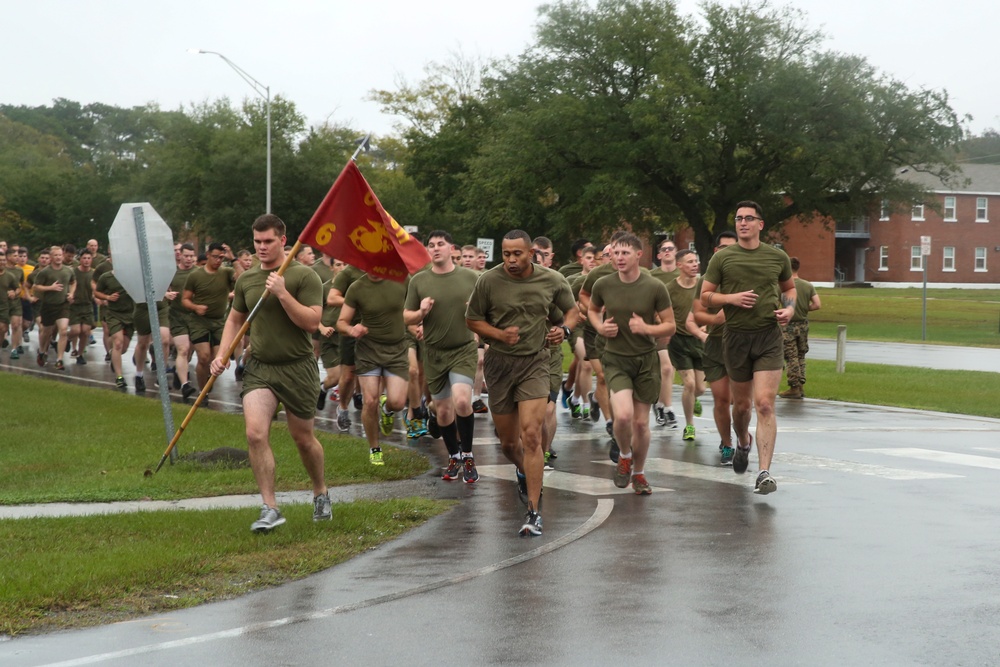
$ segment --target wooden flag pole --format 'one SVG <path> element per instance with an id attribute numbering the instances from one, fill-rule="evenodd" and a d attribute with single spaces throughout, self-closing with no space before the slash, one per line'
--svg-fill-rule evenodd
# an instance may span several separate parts
<path id="1" fill-rule="evenodd" d="M 213 386 L 217 376 L 211 374 L 209 379 L 201 390 L 198 397 L 172 438 L 166 450 L 154 471 L 158 472 L 177 443 L 197 410 L 203 402 Z M 262 295 L 250 313 L 230 345 L 223 358 L 230 359 L 249 328 L 265 299 L 269 297 L 271 293 L 265 289 Z M 301 240 L 297 240 L 287 255 L 277 271 L 279 276 L 283 275 L 301 247 Z"/>

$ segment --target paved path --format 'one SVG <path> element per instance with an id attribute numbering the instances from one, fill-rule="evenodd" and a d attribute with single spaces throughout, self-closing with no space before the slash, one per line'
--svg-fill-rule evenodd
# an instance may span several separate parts
<path id="1" fill-rule="evenodd" d="M 930 368 L 934 369 L 1000 372 L 1000 348 L 978 348 L 955 346 L 858 341 L 846 340 L 845 360 L 848 364 L 852 362 Z M 810 337 L 809 343 L 810 349 L 808 357 L 823 360 L 836 360 L 836 340 Z"/>

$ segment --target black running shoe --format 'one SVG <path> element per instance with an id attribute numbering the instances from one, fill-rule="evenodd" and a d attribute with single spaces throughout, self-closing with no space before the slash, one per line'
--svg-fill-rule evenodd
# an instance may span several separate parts
<path id="1" fill-rule="evenodd" d="M 749 464 L 749 456 L 752 449 L 752 437 L 751 435 L 750 445 L 745 449 L 737 445 L 733 461 L 733 470 L 738 474 L 742 474 L 746 472 Z"/>
<path id="2" fill-rule="evenodd" d="M 146 386 L 143 377 L 136 376 L 134 381 L 136 393 L 144 393 L 146 390 Z"/>
<path id="3" fill-rule="evenodd" d="M 187 400 L 191 396 L 196 393 L 196 389 L 188 382 L 183 384 L 181 390 L 183 399 Z"/>
<path id="4" fill-rule="evenodd" d="M 431 414 L 426 422 L 427 428 L 427 432 L 432 438 L 437 439 L 441 437 L 441 431 L 435 415 Z"/>
<path id="5" fill-rule="evenodd" d="M 353 405 L 356 410 L 361 410 L 363 406 L 363 399 L 361 394 L 354 394 L 353 399 Z"/>
<path id="6" fill-rule="evenodd" d="M 616 464 L 619 460 L 620 454 L 620 450 L 617 441 L 612 437 L 609 443 L 610 447 L 609 452 L 609 458 Z"/>
<path id="7" fill-rule="evenodd" d="M 516 482 L 519 498 L 526 506 L 528 503 L 528 492 L 526 482 L 526 478 L 523 472 L 516 470 Z"/>
<path id="8" fill-rule="evenodd" d="M 173 375 L 173 389 L 176 390 L 180 390 L 182 386 L 182 384 L 176 372 Z"/>
<path id="9" fill-rule="evenodd" d="M 325 408 L 327 397 L 327 392 L 321 385 L 317 402 L 317 411 L 321 411 Z"/>

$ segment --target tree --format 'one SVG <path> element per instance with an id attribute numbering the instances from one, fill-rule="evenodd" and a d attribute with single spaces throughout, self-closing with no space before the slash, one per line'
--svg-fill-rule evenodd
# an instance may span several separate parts
<path id="1" fill-rule="evenodd" d="M 906 205 L 925 195 L 897 175 L 901 167 L 929 171 L 946 180 L 956 175 L 952 148 L 961 135 L 960 123 L 943 91 L 914 91 L 874 69 L 861 58 L 822 51 L 822 35 L 806 28 L 801 12 L 762 4 L 730 7 L 706 2 L 698 20 L 679 17 L 672 3 L 661 0 L 601 0 L 593 7 L 581 0 L 542 6 L 536 41 L 521 57 L 501 64 L 485 82 L 479 100 L 488 121 L 475 134 L 474 152 L 456 167 L 440 149 L 465 120 L 451 113 L 433 136 L 409 137 L 414 164 L 427 173 L 447 174 L 462 186 L 444 203 L 471 227 L 500 230 L 518 225 L 565 242 L 579 234 L 598 239 L 605 230 L 626 223 L 640 232 L 690 225 L 703 261 L 709 258 L 714 234 L 729 226 L 736 202 L 754 198 L 765 206 L 769 226 L 794 216 L 853 216 L 886 198 Z"/>

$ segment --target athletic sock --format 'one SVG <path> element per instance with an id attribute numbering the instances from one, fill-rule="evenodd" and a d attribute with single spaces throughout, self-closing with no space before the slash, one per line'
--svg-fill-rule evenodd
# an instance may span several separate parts
<path id="1" fill-rule="evenodd" d="M 466 416 L 456 415 L 455 425 L 457 425 L 458 436 L 463 452 L 472 453 L 472 447 L 475 422 L 475 418 L 474 413 Z"/>
<path id="2" fill-rule="evenodd" d="M 453 457 L 457 456 L 460 452 L 459 437 L 455 422 L 445 425 L 439 424 L 441 435 L 449 455 Z"/>

